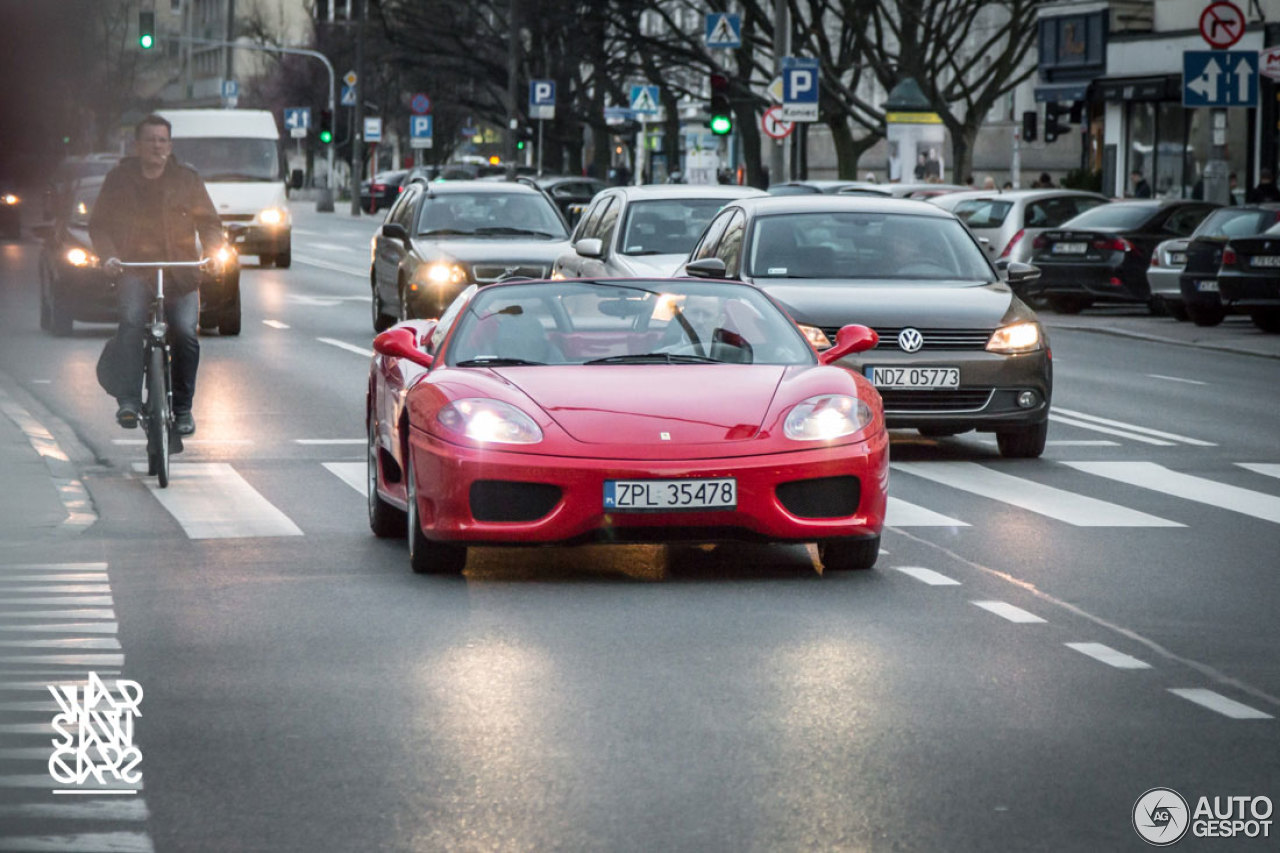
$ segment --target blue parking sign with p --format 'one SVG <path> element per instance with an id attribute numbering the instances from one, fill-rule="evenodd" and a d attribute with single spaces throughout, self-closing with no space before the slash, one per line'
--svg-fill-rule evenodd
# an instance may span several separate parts
<path id="1" fill-rule="evenodd" d="M 817 77 L 817 69 L 808 67 L 794 67 L 784 70 L 784 101 L 799 103 L 817 102 L 819 93 L 816 83 Z"/>
<path id="2" fill-rule="evenodd" d="M 529 106 L 538 106 L 553 105 L 555 101 L 555 80 L 539 79 L 530 81 L 529 96 Z"/>
<path id="3" fill-rule="evenodd" d="M 433 123 L 431 115 L 415 115 L 410 117 L 410 136 L 415 139 L 430 138 L 433 136 Z"/>

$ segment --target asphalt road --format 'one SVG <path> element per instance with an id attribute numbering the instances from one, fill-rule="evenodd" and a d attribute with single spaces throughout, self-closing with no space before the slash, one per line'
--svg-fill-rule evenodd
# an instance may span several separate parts
<path id="1" fill-rule="evenodd" d="M 37 328 L 34 242 L 0 246 L 0 368 L 41 406 L 92 495 L 100 519 L 77 537 L 7 543 L 0 562 L 0 850 L 793 850 L 1143 850 L 1132 824 L 1133 803 L 1148 789 L 1167 786 L 1185 797 L 1280 796 L 1280 600 L 1275 577 L 1280 528 L 1280 360 L 1084 331 L 1090 316 L 1052 322 L 1056 408 L 1043 459 L 1001 460 L 990 435 L 937 440 L 896 433 L 886 550 L 874 572 L 822 576 L 808 547 L 474 549 L 463 579 L 412 576 L 403 542 L 375 540 L 364 521 L 362 416 L 370 340 L 368 242 L 376 220 L 305 212 L 296 212 L 293 270 L 245 268 L 243 336 L 204 338 L 195 416 L 199 427 L 162 495 L 134 467 L 145 458 L 139 436 L 114 426 L 114 405 L 97 387 L 92 368 L 110 327 L 78 325 L 71 339 L 51 339 Z M 53 701 L 40 682 L 93 667 L 137 681 L 145 691 L 135 733 L 144 780 L 137 795 L 53 797 L 46 767 Z M 1270 840 L 1183 838 L 1182 849 L 1276 849 Z"/>

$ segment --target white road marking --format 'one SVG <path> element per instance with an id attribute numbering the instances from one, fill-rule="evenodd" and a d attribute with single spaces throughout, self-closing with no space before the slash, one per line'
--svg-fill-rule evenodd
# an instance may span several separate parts
<path id="1" fill-rule="evenodd" d="M 1119 442 L 1108 440 L 1089 440 L 1085 439 L 1073 440 L 1057 440 L 1051 439 L 1046 441 L 1046 446 L 1111 447 L 1121 446 Z M 993 435 L 977 435 L 972 439 L 986 444 L 996 444 L 998 439 Z"/>
<path id="2" fill-rule="evenodd" d="M 0 657 L 0 664 L 10 665 L 19 664 L 47 664 L 56 666 L 99 667 L 97 666 L 124 667 L 124 654 L 88 654 L 44 655 L 37 655 Z"/>
<path id="3" fill-rule="evenodd" d="M 958 489 L 1000 501 L 1077 526 L 1086 527 L 1181 527 L 1185 525 L 1114 504 L 1052 487 L 996 471 L 974 463 L 957 461 L 921 463 L 909 462 L 891 463 L 893 468 Z"/>
<path id="4" fill-rule="evenodd" d="M 48 711 L 57 711 L 60 707 L 58 702 L 54 701 L 17 701 L 13 702 L 0 702 L 0 712 L 17 713 L 40 713 Z"/>
<path id="5" fill-rule="evenodd" d="M 89 572 L 87 573 L 44 573 L 32 575 L 6 574 L 0 572 L 0 584 L 22 582 L 33 582 L 63 584 L 87 582 L 108 582 L 108 575 L 104 572 Z"/>
<path id="6" fill-rule="evenodd" d="M 303 244 L 309 248 L 317 249 L 322 251 L 346 253 L 368 251 L 360 248 L 334 243 L 327 243 L 307 242 Z"/>
<path id="7" fill-rule="evenodd" d="M 295 443 L 302 445 L 366 445 L 367 439 L 363 438 L 354 438 L 352 439 L 296 439 Z"/>
<path id="8" fill-rule="evenodd" d="M 1239 466 L 1256 473 L 1275 478 L 1280 478 L 1280 464 L 1272 463 L 1235 463 Z"/>
<path id="9" fill-rule="evenodd" d="M 1174 471 L 1156 463 L 1139 461 L 1124 462 L 1064 462 L 1063 464 L 1088 473 L 1195 502 L 1229 510 L 1270 522 L 1280 523 L 1280 497 Z"/>
<path id="10" fill-rule="evenodd" d="M 1178 377 L 1156 374 L 1145 374 L 1151 378 L 1155 378 L 1170 381 L 1202 386 L 1209 384 L 1205 382 Z"/>
<path id="11" fill-rule="evenodd" d="M 118 633 L 118 622 L 62 622 L 21 625 L 0 624 L 0 631 L 43 632 L 77 634 L 113 634 Z"/>
<path id="12" fill-rule="evenodd" d="M 1272 719 L 1272 715 L 1266 713 L 1230 699 L 1211 690 L 1203 689 L 1170 688 L 1169 692 L 1233 719 Z"/>
<path id="13" fill-rule="evenodd" d="M 316 339 L 323 343 L 333 346 L 358 354 L 368 357 L 372 357 L 375 353 L 371 350 L 365 349 L 345 342 L 330 338 L 324 337 L 320 337 Z"/>
<path id="14" fill-rule="evenodd" d="M 931 586 L 938 586 L 961 585 L 960 582 L 935 571 L 926 568 L 905 566 L 893 566 L 893 570 L 903 573 Z"/>
<path id="15" fill-rule="evenodd" d="M 30 598 L 25 597 L 13 598 L 4 597 L 0 599 L 0 605 L 6 606 L 39 604 L 44 605 L 102 606 L 109 607 L 113 605 L 112 597 L 108 596 L 73 596 Z"/>
<path id="16" fill-rule="evenodd" d="M 1151 669 L 1150 665 L 1136 658 L 1118 651 L 1100 643 L 1065 643 L 1066 646 L 1113 667 L 1123 669 Z"/>
<path id="17" fill-rule="evenodd" d="M 0 748 L 0 760 L 15 761 L 27 761 L 32 760 L 46 762 L 52 753 L 52 746 L 48 747 L 32 747 Z M 6 806 L 0 805 L 0 823 L 6 814 L 8 809 L 16 808 L 12 806 Z"/>
<path id="18" fill-rule="evenodd" d="M 28 381 L 32 384 L 51 384 L 53 380 L 49 379 L 32 379 Z"/>
<path id="19" fill-rule="evenodd" d="M 65 571 L 107 571 L 107 562 L 85 562 L 83 563 L 28 563 L 0 565 L 0 573 L 16 571 L 48 571 L 52 572 Z"/>
<path id="20" fill-rule="evenodd" d="M 1082 420 L 1116 427 L 1133 432 L 1170 440 L 1194 446 L 1209 447 L 1218 446 L 1214 443 L 1150 428 L 1126 423 L 1055 406 L 1052 411 Z"/>
<path id="21" fill-rule="evenodd" d="M 93 649 L 100 650 L 120 650 L 121 646 L 117 638 L 110 637 L 68 638 L 22 640 L 0 640 L 0 648 L 37 648 L 87 650 Z"/>
<path id="22" fill-rule="evenodd" d="M 335 462 L 323 463 L 324 467 L 361 494 L 367 496 L 367 462 L 361 461 L 359 462 Z"/>
<path id="23" fill-rule="evenodd" d="M 191 539 L 272 537 L 304 535 L 296 524 L 252 487 L 231 465 L 224 463 L 179 463 L 171 466 L 169 487 L 161 490 L 151 477 L 146 482 L 152 493 L 179 523 Z M 146 463 L 136 463 L 134 469 L 145 473 Z"/>
<path id="24" fill-rule="evenodd" d="M 25 851 L 29 853 L 154 853 L 154 846 L 147 833 L 121 831 L 64 835 L 0 837 L 0 851 Z"/>
<path id="25" fill-rule="evenodd" d="M 1002 601 L 973 601 L 972 603 L 1011 622 L 1022 624 L 1043 623 L 1047 621 L 1027 611 Z"/>
<path id="26" fill-rule="evenodd" d="M 11 805 L 0 805 L 0 820 L 47 819 L 113 820 L 142 822 L 149 819 L 150 814 L 143 799 L 132 797 L 97 800 L 80 800 L 51 803 L 27 803 Z M 41 749 L 47 759 L 51 750 Z"/>
<path id="27" fill-rule="evenodd" d="M 890 496 L 887 505 L 885 521 L 886 526 L 898 527 L 911 526 L 915 527 L 926 526 L 958 527 L 969 526 L 968 523 L 949 517 L 909 502 Z"/>
<path id="28" fill-rule="evenodd" d="M 292 328 L 289 325 L 277 320 L 263 320 L 262 323 L 267 326 L 281 330 Z"/>
<path id="29" fill-rule="evenodd" d="M 109 607 L 103 608 L 87 608 L 67 610 L 29 611 L 0 611 L 0 619 L 4 620 L 17 618 L 40 619 L 98 619 L 115 620 L 116 616 L 114 611 Z"/>
<path id="30" fill-rule="evenodd" d="M 21 593 L 53 593 L 86 594 L 107 593 L 111 592 L 109 584 L 44 585 L 28 586 L 11 586 L 0 580 L 0 594 Z"/>
<path id="31" fill-rule="evenodd" d="M 369 280 L 369 269 L 359 269 L 332 263 L 316 259 L 302 257 L 296 254 L 292 257 L 294 261 L 305 265 L 352 275 L 367 281 Z"/>
<path id="32" fill-rule="evenodd" d="M 1051 412 L 1050 419 L 1054 422 L 1078 427 L 1108 434 L 1120 436 L 1132 440 L 1158 446 L 1174 446 L 1173 442 L 1147 437 L 1130 432 L 1094 424 L 1086 421 L 1070 418 Z"/>

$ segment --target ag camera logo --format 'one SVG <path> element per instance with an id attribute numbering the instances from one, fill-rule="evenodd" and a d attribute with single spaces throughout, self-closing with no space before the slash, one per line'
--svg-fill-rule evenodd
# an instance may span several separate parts
<path id="1" fill-rule="evenodd" d="M 1189 826 L 1189 815 L 1186 800 L 1172 788 L 1151 788 L 1138 798 L 1133 807 L 1132 822 L 1135 830 L 1144 841 L 1155 846 L 1166 846 L 1174 844 L 1185 835 Z"/>

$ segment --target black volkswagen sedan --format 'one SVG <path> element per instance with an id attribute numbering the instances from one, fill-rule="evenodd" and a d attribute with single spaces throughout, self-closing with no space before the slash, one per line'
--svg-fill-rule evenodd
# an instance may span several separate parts
<path id="1" fill-rule="evenodd" d="M 1041 278 L 1014 290 L 1024 297 L 1044 296 L 1052 309 L 1060 313 L 1075 314 L 1096 302 L 1147 303 L 1153 314 L 1163 313 L 1163 305 L 1152 302 L 1147 274 L 1152 253 L 1158 244 L 1170 238 L 1188 236 L 1217 206 L 1203 201 L 1165 199 L 1161 200 L 1132 200 L 1097 206 L 1074 217 L 1057 228 L 1040 233 L 1033 240 L 1031 262 L 1041 269 Z"/>
<path id="2" fill-rule="evenodd" d="M 880 390 L 889 427 L 912 427 L 929 436 L 951 435 L 971 430 L 994 432 L 1002 456 L 1038 457 L 1045 447 L 1052 385 L 1051 358 L 1047 337 L 1034 312 L 1012 293 L 1009 282 L 1026 282 L 1038 273 L 1031 265 L 1007 261 L 999 273 L 973 236 L 954 215 L 924 202 L 852 196 L 745 197 L 731 202 L 710 222 L 682 269 L 686 275 L 740 279 L 756 284 L 785 305 L 816 349 L 829 348 L 841 326 L 854 323 L 872 326 L 881 337 L 878 346 L 840 361 L 865 376 Z"/>
<path id="3" fill-rule="evenodd" d="M 1265 204 L 1224 208 L 1211 215 L 1193 235 L 1186 249 L 1186 264 L 1180 279 L 1181 298 L 1187 315 L 1197 326 L 1215 326 L 1222 322 L 1228 310 L 1220 293 L 1220 281 L 1229 242 L 1258 235 L 1280 222 L 1280 205 Z M 1231 266 L 1239 270 L 1238 253 Z"/>
<path id="4" fill-rule="evenodd" d="M 399 320 L 439 317 L 455 296 L 472 283 L 485 284 L 507 277 L 547 278 L 557 256 L 570 250 L 569 235 L 562 216 L 544 192 L 522 183 L 478 181 L 414 182 L 406 186 L 372 239 L 370 281 L 372 292 L 372 320 L 375 331 L 383 331 Z"/>

